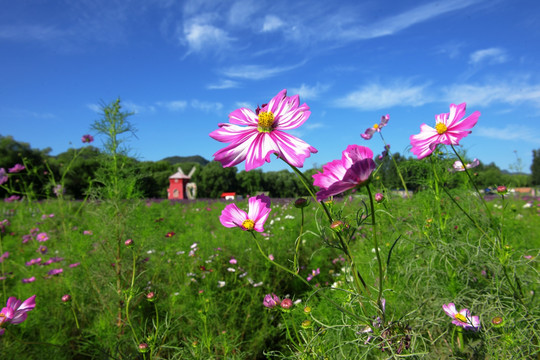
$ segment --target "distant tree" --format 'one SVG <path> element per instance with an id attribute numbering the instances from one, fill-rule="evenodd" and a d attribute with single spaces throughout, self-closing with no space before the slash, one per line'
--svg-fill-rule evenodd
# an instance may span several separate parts
<path id="1" fill-rule="evenodd" d="M 18 179 L 10 184 L 13 190 L 24 192 L 23 182 L 29 187 L 25 189 L 37 197 L 45 197 L 49 181 L 45 164 L 51 150 L 50 148 L 40 150 L 31 148 L 30 144 L 17 141 L 11 136 L 4 136 L 0 135 L 0 168 L 4 168 L 7 171 L 16 164 L 26 164 L 27 168 L 22 174 L 24 174 L 24 179 L 17 175 Z M 0 189 L 0 195 L 3 196 L 7 195 L 3 189 Z"/>
<path id="2" fill-rule="evenodd" d="M 81 153 L 79 149 L 71 148 L 64 152 L 49 160 L 49 164 L 55 175 L 56 180 L 58 183 L 65 172 L 64 181 L 64 195 L 68 197 L 72 197 L 76 199 L 81 199 L 85 197 L 100 165 L 101 154 L 98 148 L 92 146 L 88 146 Z M 79 156 L 74 160 L 76 152 L 80 152 Z"/>
<path id="3" fill-rule="evenodd" d="M 212 161 L 202 168 L 197 177 L 197 197 L 202 198 L 219 198 L 223 192 L 238 192 L 236 177 L 237 167 L 231 167 L 223 168 L 220 162 Z"/>
<path id="4" fill-rule="evenodd" d="M 536 186 L 540 185 L 540 149 L 536 150 L 533 150 L 533 158 L 531 167 L 532 177 L 531 181 L 533 185 L 537 185 Z"/>
<path id="5" fill-rule="evenodd" d="M 243 170 L 236 174 L 239 190 L 243 195 L 253 195 L 257 193 L 265 190 L 263 184 L 263 174 L 262 170 L 258 169 L 248 171 Z"/>

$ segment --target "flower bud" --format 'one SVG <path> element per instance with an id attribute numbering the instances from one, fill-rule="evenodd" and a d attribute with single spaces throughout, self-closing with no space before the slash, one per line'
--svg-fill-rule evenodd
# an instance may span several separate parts
<path id="1" fill-rule="evenodd" d="M 335 220 L 330 226 L 331 229 L 334 230 L 338 231 L 341 230 L 342 226 L 343 226 L 343 222 L 339 220 Z"/>
<path id="2" fill-rule="evenodd" d="M 139 352 L 143 353 L 147 352 L 149 347 L 147 343 L 140 343 L 138 346 Z"/>
<path id="3" fill-rule="evenodd" d="M 289 310 L 293 305 L 293 303 L 291 299 L 287 298 L 281 302 L 281 308 L 285 310 Z"/>
<path id="4" fill-rule="evenodd" d="M 132 247 L 134 245 L 134 241 L 131 239 L 127 239 L 125 242 L 125 246 L 130 247 Z"/>
<path id="5" fill-rule="evenodd" d="M 378 203 L 382 202 L 384 199 L 384 195 L 381 193 L 376 193 L 375 196 L 375 201 Z"/>
<path id="6" fill-rule="evenodd" d="M 311 327 L 312 325 L 311 321 L 309 320 L 304 320 L 301 324 L 302 328 L 307 329 Z"/>
<path id="7" fill-rule="evenodd" d="M 147 300 L 151 302 L 155 301 L 156 297 L 156 294 L 153 292 L 149 292 L 146 296 Z"/>
<path id="8" fill-rule="evenodd" d="M 71 296 L 68 294 L 64 294 L 66 295 L 63 295 L 61 299 L 62 299 L 62 302 L 66 303 L 71 301 Z"/>
<path id="9" fill-rule="evenodd" d="M 310 204 L 309 203 L 305 198 L 299 198 L 294 202 L 294 206 L 297 208 L 301 209 L 306 207 Z"/>
<path id="10" fill-rule="evenodd" d="M 503 185 L 497 187 L 497 193 L 501 195 L 505 195 L 507 192 L 507 187 Z"/>

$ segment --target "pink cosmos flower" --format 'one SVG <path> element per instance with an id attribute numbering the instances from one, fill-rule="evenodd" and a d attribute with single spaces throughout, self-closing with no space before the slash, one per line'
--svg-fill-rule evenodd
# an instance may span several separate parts
<path id="1" fill-rule="evenodd" d="M 1 255 L 0 256 L 0 262 L 1 264 L 4 260 L 5 259 L 9 257 L 9 252 L 5 251 L 7 252 L 5 252 Z"/>
<path id="2" fill-rule="evenodd" d="M 263 232 L 264 230 L 263 226 L 268 217 L 271 210 L 270 205 L 271 201 L 270 198 L 264 195 L 257 195 L 259 196 L 249 198 L 249 208 L 248 213 L 240 209 L 234 204 L 230 204 L 225 207 L 220 217 L 220 221 L 223 226 L 231 228 L 234 227 L 239 227 L 245 231 L 252 231 Z"/>
<path id="3" fill-rule="evenodd" d="M 475 158 L 471 163 L 467 164 L 464 167 L 462 162 L 458 160 L 453 163 L 452 168 L 448 169 L 451 172 L 456 172 L 465 171 L 465 169 L 470 169 L 478 166 L 479 164 L 479 160 Z"/>
<path id="4" fill-rule="evenodd" d="M 268 308 L 271 309 L 275 307 L 280 305 L 280 299 L 273 293 L 271 294 L 269 294 L 265 295 L 263 302 L 263 305 Z"/>
<path id="5" fill-rule="evenodd" d="M 38 242 L 44 242 L 49 240 L 49 238 L 47 234 L 48 233 L 43 232 L 41 233 L 39 233 L 36 238 Z"/>
<path id="6" fill-rule="evenodd" d="M 20 164 L 17 164 L 13 167 L 8 169 L 9 173 L 17 173 L 25 169 L 25 166 L 24 166 Z"/>
<path id="7" fill-rule="evenodd" d="M 35 300 L 36 294 L 27 299 L 23 302 L 15 297 L 9 297 L 6 306 L 0 312 L 0 329 L 4 323 L 19 324 L 26 320 L 27 316 L 27 313 L 35 308 Z"/>
<path id="8" fill-rule="evenodd" d="M 29 278 L 24 278 L 21 280 L 23 284 L 24 283 L 31 283 L 35 281 L 36 280 L 34 276 L 33 276 Z"/>
<path id="9" fill-rule="evenodd" d="M 51 276 L 58 275 L 62 273 L 63 271 L 63 269 L 61 268 L 57 269 L 53 269 L 48 272 L 48 275 Z"/>
<path id="10" fill-rule="evenodd" d="M 317 200 L 320 201 L 348 190 L 365 183 L 369 178 L 376 165 L 372 158 L 374 153 L 368 148 L 356 145 L 350 145 L 343 151 L 341 160 L 335 160 L 323 166 L 323 172 L 312 175 L 314 179 L 314 185 L 322 188 L 317 194 Z"/>
<path id="11" fill-rule="evenodd" d="M 450 104 L 450 113 L 443 113 L 436 116 L 436 122 L 435 129 L 425 124 L 421 124 L 421 132 L 415 135 L 411 135 L 410 139 L 412 147 L 412 152 L 420 159 L 424 158 L 432 153 L 438 144 L 453 145 L 459 145 L 459 141 L 471 133 L 470 129 L 475 126 L 481 113 L 477 111 L 463 119 L 466 109 L 466 102 L 458 105 Z"/>
<path id="12" fill-rule="evenodd" d="M 458 313 L 454 303 L 450 303 L 448 304 L 443 304 L 442 306 L 445 313 L 453 319 L 452 323 L 465 329 L 468 330 L 478 331 L 480 328 L 480 321 L 478 316 L 471 316 L 469 309 L 461 309 Z"/>
<path id="13" fill-rule="evenodd" d="M 381 132 L 381 129 L 386 126 L 389 120 L 389 116 L 388 114 L 381 117 L 381 122 L 378 124 L 374 124 L 373 127 L 366 129 L 365 133 L 360 135 L 360 136 L 366 140 L 370 140 L 375 132 Z"/>
<path id="14" fill-rule="evenodd" d="M 375 201 L 378 203 L 382 202 L 384 199 L 384 195 L 381 193 L 376 193 L 374 197 L 375 197 Z"/>
<path id="15" fill-rule="evenodd" d="M 9 197 L 4 199 L 4 201 L 9 203 L 17 201 L 21 199 L 21 197 L 17 195 L 12 195 Z"/>
<path id="16" fill-rule="evenodd" d="M 92 135 L 86 134 L 87 135 L 83 135 L 81 140 L 82 140 L 83 143 L 90 143 L 94 141 L 94 139 Z"/>
<path id="17" fill-rule="evenodd" d="M 0 186 L 8 181 L 8 177 L 4 168 L 0 168 Z"/>
<path id="18" fill-rule="evenodd" d="M 246 160 L 245 167 L 246 171 L 262 166 L 265 162 L 270 162 L 270 155 L 273 153 L 295 167 L 302 167 L 305 159 L 318 151 L 306 142 L 282 131 L 297 128 L 307 120 L 311 113 L 308 106 L 304 104 L 299 106 L 299 95 L 287 97 L 286 90 L 282 90 L 266 104 L 254 112 L 246 108 L 241 108 L 230 113 L 229 118 L 230 123 L 220 123 L 218 129 L 210 133 L 210 137 L 221 142 L 231 143 L 214 154 L 214 159 L 222 163 L 223 167 L 229 167 L 234 166 Z"/>

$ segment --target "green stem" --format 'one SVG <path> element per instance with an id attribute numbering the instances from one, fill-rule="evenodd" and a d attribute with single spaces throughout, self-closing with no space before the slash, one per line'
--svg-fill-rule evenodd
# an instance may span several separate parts
<path id="1" fill-rule="evenodd" d="M 379 133 L 384 144 L 384 148 L 386 149 L 388 155 L 392 160 L 393 162 L 399 177 L 406 193 L 407 198 L 409 198 L 409 192 L 403 177 L 395 159 L 390 150 L 390 148 L 385 141 L 381 131 Z"/>
<path id="2" fill-rule="evenodd" d="M 249 231 L 254 239 L 259 251 L 264 258 L 271 263 L 281 269 L 302 281 L 305 284 L 312 290 L 314 290 L 313 286 L 305 279 L 298 274 L 292 271 L 280 264 L 270 259 L 264 252 L 253 231 Z M 363 321 L 358 316 L 345 309 L 323 294 L 322 293 L 318 293 L 322 297 L 328 301 L 342 312 L 347 314 L 352 317 L 360 321 Z M 362 302 L 359 303 L 363 306 Z"/>
<path id="3" fill-rule="evenodd" d="M 299 260 L 298 260 L 301 241 L 303 233 L 304 223 L 304 209 L 303 207 L 299 210 L 301 210 L 301 222 L 300 233 L 296 241 L 295 251 L 294 256 L 293 265 L 296 273 L 300 272 L 299 271 Z"/>
<path id="4" fill-rule="evenodd" d="M 379 250 L 379 246 L 377 226 L 376 218 L 375 213 L 374 201 L 373 196 L 369 184 L 366 187 L 368 192 L 370 200 L 371 214 L 372 219 L 373 241 L 374 243 L 376 256 L 378 264 L 379 276 L 379 289 L 377 299 L 377 304 L 379 307 L 384 324 L 384 313 L 382 303 L 381 301 L 383 289 L 383 279 L 384 275 L 383 270 L 382 263 Z"/>

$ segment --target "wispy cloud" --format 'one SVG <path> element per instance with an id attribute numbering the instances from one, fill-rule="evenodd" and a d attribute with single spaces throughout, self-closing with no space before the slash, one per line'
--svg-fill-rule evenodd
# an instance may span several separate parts
<path id="1" fill-rule="evenodd" d="M 488 106 L 496 103 L 500 103 L 512 105 L 516 105 L 526 103 L 540 108 L 540 85 L 532 85 L 524 81 L 520 81 L 506 82 L 498 80 L 496 81 L 488 81 L 483 84 L 456 84 L 445 89 L 442 95 L 447 101 L 457 103 L 466 101 L 468 104 L 478 106 Z"/>
<path id="2" fill-rule="evenodd" d="M 228 33 L 224 30 L 209 24 L 202 24 L 194 22 L 196 23 L 185 24 L 184 29 L 184 35 L 190 52 L 201 52 L 209 50 L 218 51 L 230 47 L 234 39 L 228 35 Z"/>
<path id="3" fill-rule="evenodd" d="M 168 110 L 173 111 L 179 111 L 184 110 L 187 106 L 187 101 L 181 100 L 176 100 L 172 101 L 161 101 L 156 103 L 156 105 L 167 108 Z"/>
<path id="4" fill-rule="evenodd" d="M 507 52 L 503 49 L 493 47 L 495 48 L 490 48 L 486 49 L 478 50 L 472 53 L 469 58 L 469 63 L 476 65 L 480 63 L 499 64 L 508 61 L 508 57 Z"/>
<path id="5" fill-rule="evenodd" d="M 290 94 L 296 94 L 300 95 L 300 98 L 305 100 L 314 99 L 318 98 L 321 94 L 327 91 L 330 87 L 330 85 L 317 82 L 315 85 L 311 86 L 305 84 L 301 84 L 300 88 L 291 88 L 289 91 Z"/>
<path id="6" fill-rule="evenodd" d="M 274 15 L 267 15 L 264 19 L 264 21 L 262 27 L 262 32 L 269 32 L 274 31 L 279 29 L 285 25 L 284 21 Z"/>
<path id="7" fill-rule="evenodd" d="M 217 83 L 211 84 L 207 86 L 207 89 L 215 90 L 216 89 L 224 89 L 235 88 L 239 86 L 239 82 L 227 79 L 224 79 Z"/>
<path id="8" fill-rule="evenodd" d="M 190 104 L 193 108 L 204 111 L 205 112 L 218 112 L 223 108 L 223 104 L 218 102 L 209 102 L 196 100 L 192 100 Z"/>
<path id="9" fill-rule="evenodd" d="M 0 39 L 16 41 L 40 41 L 53 40 L 58 38 L 64 35 L 64 32 L 59 30 L 54 27 L 50 26 L 36 25 L 5 25 L 0 27 Z"/>
<path id="10" fill-rule="evenodd" d="M 254 80 L 260 80 L 276 76 L 279 74 L 290 71 L 303 65 L 306 62 L 302 62 L 302 63 L 294 65 L 289 66 L 277 67 L 267 67 L 260 65 L 243 65 L 230 67 L 222 71 L 223 74 L 228 77 L 245 79 Z"/>
<path id="11" fill-rule="evenodd" d="M 540 144 L 540 135 L 537 130 L 524 126 L 517 124 L 511 124 L 513 125 L 508 125 L 504 128 L 499 128 L 485 127 L 477 126 L 474 130 L 475 135 L 500 140 L 516 140 L 523 141 L 535 144 Z"/>
<path id="12" fill-rule="evenodd" d="M 374 83 L 366 85 L 359 90 L 352 92 L 345 96 L 335 101 L 335 105 L 339 107 L 350 108 L 355 108 L 365 110 L 375 110 L 384 109 L 395 106 L 421 106 L 433 100 L 426 91 L 427 85 L 411 85 L 406 81 L 383 85 L 378 83 Z"/>

